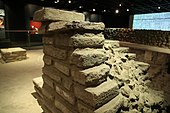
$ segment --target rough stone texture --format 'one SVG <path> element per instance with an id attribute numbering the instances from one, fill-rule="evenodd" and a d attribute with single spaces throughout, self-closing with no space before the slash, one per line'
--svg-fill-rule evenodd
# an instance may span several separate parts
<path id="1" fill-rule="evenodd" d="M 2 58 L 6 63 L 11 62 L 25 60 L 27 58 L 26 54 L 26 50 L 19 47 L 15 47 L 17 48 L 8 48 L 2 49 L 0 50 Z"/>
<path id="2" fill-rule="evenodd" d="M 109 39 L 119 40 L 124 41 L 136 43 L 147 45 L 156 46 L 164 48 L 170 48 L 170 32 L 168 31 L 152 30 L 135 30 L 128 28 L 107 28 L 106 30 L 105 28 L 105 33 L 104 33 L 106 38 Z"/>
<path id="3" fill-rule="evenodd" d="M 55 42 L 54 42 L 56 47 L 78 47 L 82 48 L 91 47 L 102 47 L 104 43 L 104 35 L 102 33 L 98 33 L 97 35 L 93 33 L 91 33 L 77 34 L 79 33 L 73 34 L 69 32 L 64 32 L 66 33 L 58 33 L 53 36 L 55 38 Z"/>
<path id="4" fill-rule="evenodd" d="M 44 45 L 43 48 L 43 52 L 47 55 L 57 58 L 57 59 L 66 60 L 67 56 L 67 50 L 62 49 L 53 47 L 54 46 L 48 45 Z"/>
<path id="5" fill-rule="evenodd" d="M 117 85 L 116 81 L 108 79 L 107 82 L 105 82 L 100 85 L 96 87 L 92 87 L 86 88 L 80 85 L 75 85 L 75 87 L 74 88 L 76 97 L 82 100 L 87 103 L 91 106 L 95 108 L 98 108 L 109 101 L 113 98 L 117 96 L 119 94 L 118 87 L 118 83 Z"/>
<path id="6" fill-rule="evenodd" d="M 95 113 L 117 113 L 119 109 L 123 106 L 124 99 L 122 95 L 119 95 L 113 99 L 106 104 L 101 107 L 98 109 L 93 112 Z"/>
<path id="7" fill-rule="evenodd" d="M 76 30 L 100 30 L 98 31 L 104 30 L 105 26 L 102 22 L 97 22 L 99 23 L 95 22 L 81 21 L 75 21 L 71 22 L 65 21 L 57 21 L 59 22 L 54 22 L 50 23 L 47 29 L 48 33 L 50 31 L 54 31 L 69 30 L 74 29 L 74 30 L 78 29 Z"/>
<path id="8" fill-rule="evenodd" d="M 45 113 L 168 113 L 170 104 L 168 92 L 158 91 L 150 88 L 151 80 L 148 71 L 150 66 L 148 63 L 144 63 L 140 61 L 135 61 L 139 54 L 128 53 L 129 48 L 125 47 L 119 47 L 119 41 L 106 40 L 105 42 L 101 29 L 103 30 L 103 23 L 78 22 L 80 21 L 72 22 L 65 22 L 70 20 L 64 19 L 53 23 L 49 22 L 53 20 L 43 22 L 45 32 L 45 36 L 43 40 L 44 46 L 44 66 L 42 70 L 43 72 L 42 78 L 44 83 L 42 88 L 35 84 L 34 88 L 38 96 L 37 100 Z M 164 66 L 161 62 L 165 62 L 166 55 L 151 52 L 142 52 L 141 57 L 157 66 L 157 64 Z M 54 9 L 44 10 L 40 10 L 39 14 L 45 11 L 44 15 L 49 16 L 48 12 L 55 14 Z M 56 15 L 50 18 L 64 18 L 66 17 L 55 17 L 58 16 L 67 16 L 71 13 L 61 12 L 61 15 Z M 166 86 L 169 91 L 168 85 L 164 84 L 162 86 Z M 52 31 L 58 31 L 56 32 L 47 32 L 47 30 Z M 159 75 L 159 72 L 154 71 Z M 169 80 L 167 78 L 166 84 Z M 122 32 L 127 32 L 126 30 Z M 146 55 L 142 54 L 146 53 Z"/>
<path id="9" fill-rule="evenodd" d="M 73 69 L 71 73 L 74 81 L 76 81 L 86 86 L 95 86 L 99 84 L 104 81 L 106 81 L 110 68 L 109 66 L 105 64 L 101 64 L 101 65 L 86 69 L 85 70 Z"/>
<path id="10" fill-rule="evenodd" d="M 57 21 L 61 20 L 64 21 L 77 21 L 75 20 L 79 21 L 83 21 L 85 20 L 85 16 L 84 14 L 71 11 L 68 11 L 56 9 L 49 8 L 45 8 L 40 10 L 39 10 L 34 13 L 33 20 L 36 21 Z"/>
<path id="11" fill-rule="evenodd" d="M 70 63 L 76 65 L 78 67 L 82 68 L 86 68 L 98 65 L 104 62 L 107 58 L 106 54 L 105 56 L 105 51 L 104 51 L 101 49 L 91 49 L 88 48 L 84 49 L 78 49 L 73 52 L 70 59 Z"/>

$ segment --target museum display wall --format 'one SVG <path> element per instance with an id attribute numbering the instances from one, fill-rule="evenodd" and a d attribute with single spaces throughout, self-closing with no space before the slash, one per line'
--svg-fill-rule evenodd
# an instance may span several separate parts
<path id="1" fill-rule="evenodd" d="M 169 109 L 169 105 L 168 96 L 162 91 L 158 91 L 150 88 L 149 85 L 151 82 L 148 72 L 150 65 L 147 63 L 136 61 L 136 54 L 128 52 L 130 48 L 126 47 L 120 47 L 118 40 L 105 40 L 103 33 L 105 27 L 103 23 L 89 22 L 84 21 L 84 15 L 79 13 L 48 8 L 46 8 L 36 12 L 34 18 L 37 21 L 42 21 L 43 26 L 40 32 L 44 34 L 43 39 L 44 64 L 42 77 L 33 79 L 35 91 L 35 96 L 37 100 L 42 108 L 44 113 L 128 113 L 137 112 L 142 113 L 155 112 L 153 113 L 162 112 L 167 113 Z"/>

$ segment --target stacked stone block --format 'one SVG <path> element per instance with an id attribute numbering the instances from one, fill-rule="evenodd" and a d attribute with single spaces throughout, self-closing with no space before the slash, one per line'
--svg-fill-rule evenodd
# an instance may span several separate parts
<path id="1" fill-rule="evenodd" d="M 2 58 L 6 63 L 10 62 L 19 61 L 23 60 L 27 58 L 26 54 L 26 50 L 22 48 L 18 47 L 14 48 L 8 48 L 2 49 L 0 50 Z"/>
<path id="2" fill-rule="evenodd" d="M 124 41 L 136 43 L 147 45 L 160 47 L 165 48 L 170 48 L 170 32 L 168 31 L 152 30 L 135 30 L 128 28 L 109 28 L 105 29 L 105 37 L 109 39 L 119 40 Z"/>
<path id="3" fill-rule="evenodd" d="M 101 33 L 104 29 L 104 24 L 102 23 L 88 22 L 84 21 L 84 15 L 77 13 L 69 12 L 55 9 L 45 8 L 35 13 L 34 19 L 43 22 L 43 28 L 41 32 L 45 34 L 43 38 L 44 48 L 43 47 L 44 56 L 43 60 L 44 60 L 43 74 L 42 76 L 43 84 L 42 88 L 37 89 L 36 85 L 39 84 L 34 82 L 35 86 L 35 90 L 40 93 L 38 98 L 37 98 L 42 108 L 44 113 L 126 113 L 139 112 L 151 110 L 152 105 L 150 103 L 145 106 L 143 104 L 149 100 L 145 99 L 145 95 L 141 95 L 140 92 L 148 94 L 149 88 L 145 85 L 149 82 L 147 72 L 149 65 L 146 63 L 139 62 L 135 62 L 136 55 L 132 53 L 128 53 L 128 48 L 123 47 L 119 47 L 119 41 L 107 40 L 105 42 L 104 35 Z M 156 105 L 162 102 L 162 98 L 153 102 Z M 163 110 L 160 108 L 153 108 L 161 111 Z M 142 104 L 144 106 L 140 106 L 140 102 L 144 102 Z M 140 96 L 142 96 L 141 100 L 139 101 Z"/>

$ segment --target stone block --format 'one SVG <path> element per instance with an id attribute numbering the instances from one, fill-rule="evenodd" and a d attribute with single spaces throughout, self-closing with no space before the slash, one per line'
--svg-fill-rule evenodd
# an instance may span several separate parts
<path id="1" fill-rule="evenodd" d="M 61 83 L 62 79 L 61 76 L 64 76 L 63 73 L 62 73 L 53 67 L 51 66 L 45 66 L 42 68 L 42 72 L 46 75 L 50 77 L 52 79 L 57 83 Z"/>
<path id="2" fill-rule="evenodd" d="M 55 97 L 55 94 L 54 89 L 49 86 L 47 85 L 49 84 L 44 83 L 43 85 L 42 92 L 43 96 L 44 94 L 43 99 L 45 98 L 45 97 L 52 101 L 54 101 Z M 44 101 L 45 101 L 45 100 L 44 99 Z"/>
<path id="3" fill-rule="evenodd" d="M 95 109 L 89 106 L 85 103 L 80 100 L 78 100 L 77 103 L 79 113 L 94 113 Z"/>
<path id="4" fill-rule="evenodd" d="M 68 76 L 70 76 L 70 70 L 68 65 L 58 61 L 55 61 L 54 63 L 54 67 L 60 71 L 61 72 Z"/>
<path id="5" fill-rule="evenodd" d="M 43 58 L 44 63 L 47 65 L 52 65 L 52 57 L 48 56 L 49 55 L 44 55 Z"/>
<path id="6" fill-rule="evenodd" d="M 34 21 L 57 21 L 61 20 L 66 21 L 83 21 L 85 20 L 85 16 L 84 14 L 71 11 L 60 10 L 58 9 L 48 8 L 45 8 L 41 9 L 35 12 L 33 18 Z"/>
<path id="7" fill-rule="evenodd" d="M 34 86 L 34 90 L 35 90 L 38 96 L 37 101 L 38 99 L 42 102 L 40 103 L 44 102 L 42 101 L 43 97 L 42 88 L 41 89 L 36 87 L 37 86 Z"/>
<path id="8" fill-rule="evenodd" d="M 105 82 L 104 82 L 98 86 L 96 87 L 92 87 L 86 88 L 83 86 L 76 84 L 74 88 L 75 93 L 76 97 L 80 99 L 92 107 L 95 108 L 95 109 L 100 107 L 108 102 L 114 98 L 119 94 L 119 90 L 118 85 L 115 80 L 111 80 L 109 79 Z"/>
<path id="9" fill-rule="evenodd" d="M 45 83 L 52 88 L 53 88 L 54 84 L 54 81 L 47 75 L 43 74 L 42 76 L 44 83 Z"/>
<path id="10" fill-rule="evenodd" d="M 108 72 L 109 74 L 110 68 L 109 66 L 105 64 L 101 64 L 101 65 L 90 68 L 83 70 L 73 69 L 71 72 L 74 82 L 75 81 L 86 86 L 96 86 L 103 82 L 104 81 L 106 81 L 107 76 Z"/>
<path id="11" fill-rule="evenodd" d="M 68 91 L 60 86 L 61 85 L 56 84 L 55 87 L 55 89 L 58 95 L 59 95 L 71 104 L 74 105 L 75 105 L 75 97 L 72 92 Z"/>
<path id="12" fill-rule="evenodd" d="M 52 47 L 54 46 L 49 45 L 45 45 L 44 44 L 43 49 L 44 54 L 51 56 L 57 59 L 65 60 L 67 57 L 67 51 L 63 49 Z"/>
<path id="13" fill-rule="evenodd" d="M 43 36 L 42 39 L 43 44 L 50 45 L 52 45 L 54 42 L 54 38 L 46 36 Z"/>
<path id="14" fill-rule="evenodd" d="M 107 57 L 104 50 L 102 49 L 93 49 L 88 48 L 84 49 L 76 49 L 72 54 L 70 59 L 70 63 L 76 65 L 78 67 L 82 68 L 86 68 L 101 64 L 102 63 L 107 59 Z"/>
<path id="15" fill-rule="evenodd" d="M 146 72 L 149 70 L 150 65 L 147 63 L 136 61 L 136 65 L 137 64 L 139 69 Z"/>
<path id="16" fill-rule="evenodd" d="M 104 39 L 105 39 L 103 34 L 99 33 L 100 34 L 86 33 L 82 35 L 80 34 L 76 34 L 72 36 L 70 41 L 70 45 L 74 47 L 82 47 L 80 48 L 85 47 L 102 47 L 104 44 Z"/>
<path id="17" fill-rule="evenodd" d="M 134 53 L 124 53 L 125 57 L 129 59 L 127 60 L 135 60 L 136 58 L 136 54 Z"/>
<path id="18" fill-rule="evenodd" d="M 57 108 L 61 111 L 63 112 L 61 113 L 74 113 L 68 109 L 67 106 L 66 106 L 62 103 L 59 101 L 57 100 L 59 99 L 55 99 L 55 104 L 56 108 Z"/>
<path id="19" fill-rule="evenodd" d="M 33 81 L 34 85 L 38 88 L 42 89 L 43 84 L 43 80 L 42 77 L 36 77 L 38 78 L 34 78 Z"/>
<path id="20" fill-rule="evenodd" d="M 93 112 L 96 113 L 117 113 L 120 107 L 121 108 L 123 105 L 124 99 L 122 95 L 120 94 L 114 98 L 110 101 L 98 109 Z"/>
<path id="21" fill-rule="evenodd" d="M 47 29 L 48 32 L 52 31 L 56 31 L 69 30 L 101 30 L 99 31 L 104 30 L 105 26 L 104 23 L 100 22 L 96 22 L 80 21 L 75 21 L 71 22 L 65 21 L 57 21 L 59 22 L 54 22 L 50 23 Z"/>
<path id="22" fill-rule="evenodd" d="M 101 47 L 101 49 L 104 44 L 104 35 L 101 33 L 95 34 L 91 33 L 77 34 L 73 34 L 69 32 L 64 32 L 66 33 L 58 33 L 53 36 L 54 40 L 55 40 L 55 44 L 53 44 L 57 47 L 62 47 L 60 46 L 67 47 L 75 47 L 79 48 L 78 47 L 82 48 L 89 47 Z"/>
<path id="23" fill-rule="evenodd" d="M 116 48 L 120 47 L 119 42 L 118 40 L 107 40 L 109 39 L 105 40 L 104 45 L 104 47 L 105 49 Z"/>
<path id="24" fill-rule="evenodd" d="M 23 60 L 27 58 L 26 54 L 26 50 L 19 47 L 15 47 L 17 48 L 9 48 L 1 49 L 1 51 L 0 49 L 2 58 L 6 63 L 11 62 Z"/>

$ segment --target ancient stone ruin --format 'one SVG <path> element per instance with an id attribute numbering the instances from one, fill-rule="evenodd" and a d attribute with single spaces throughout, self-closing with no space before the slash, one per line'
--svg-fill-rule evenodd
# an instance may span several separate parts
<path id="1" fill-rule="evenodd" d="M 105 27 L 103 23 L 86 22 L 83 14 L 69 11 L 58 10 L 56 9 L 47 8 L 39 10 L 35 13 L 34 20 L 43 22 L 43 26 L 40 33 L 45 33 L 43 39 L 44 46 L 43 50 L 44 54 L 44 66 L 42 70 L 43 72 L 42 78 L 40 77 L 33 80 L 35 91 L 36 91 L 35 96 L 44 113 L 167 113 L 169 103 L 164 98 L 163 92 L 156 91 L 149 88 L 148 85 L 150 82 L 148 75 L 149 64 L 137 61 L 135 61 L 136 55 L 132 53 L 128 53 L 128 48 L 123 47 L 119 47 L 119 41 L 111 40 L 105 40 L 103 33 Z"/>

